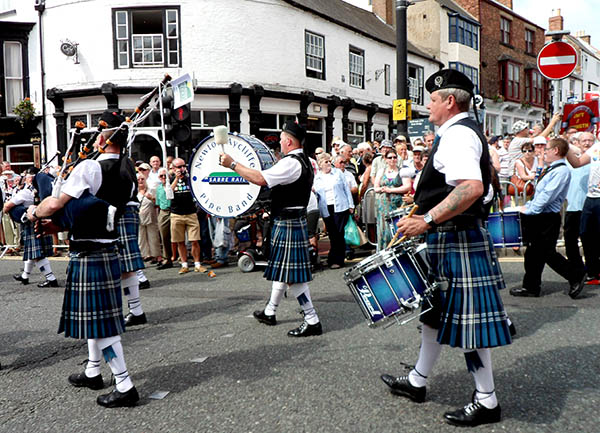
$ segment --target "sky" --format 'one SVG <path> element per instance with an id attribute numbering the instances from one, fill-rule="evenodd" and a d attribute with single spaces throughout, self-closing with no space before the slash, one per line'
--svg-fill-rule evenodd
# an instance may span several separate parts
<path id="1" fill-rule="evenodd" d="M 563 29 L 570 31 L 573 36 L 578 30 L 583 30 L 591 36 L 591 44 L 596 48 L 600 49 L 600 0 L 513 0 L 513 11 L 543 28 L 548 29 L 548 20 L 550 16 L 554 15 L 553 10 L 560 8 L 564 21 Z"/>

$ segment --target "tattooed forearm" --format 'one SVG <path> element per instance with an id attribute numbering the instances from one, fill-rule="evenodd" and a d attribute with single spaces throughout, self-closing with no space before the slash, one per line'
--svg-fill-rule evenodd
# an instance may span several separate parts
<path id="1" fill-rule="evenodd" d="M 437 224 L 448 220 L 455 216 L 460 214 L 470 207 L 483 193 L 483 186 L 481 181 L 473 180 L 468 180 L 462 182 L 454 188 L 452 192 L 440 203 L 429 212 Z"/>

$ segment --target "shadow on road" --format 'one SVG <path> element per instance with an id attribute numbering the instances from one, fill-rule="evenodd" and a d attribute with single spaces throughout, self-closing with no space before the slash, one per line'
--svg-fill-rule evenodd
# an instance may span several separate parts
<path id="1" fill-rule="evenodd" d="M 251 349 L 231 352 L 212 357 L 201 363 L 186 362 L 160 366 L 135 373 L 136 383 L 143 383 L 143 391 L 150 392 L 157 390 L 167 390 L 172 393 L 180 393 L 218 377 L 225 377 L 234 383 L 238 381 L 249 382 L 257 382 L 273 375 L 273 368 L 316 352 L 328 344 L 323 340 L 317 339 L 306 340 L 292 348 L 288 345 L 262 345 Z M 149 398 L 142 397 L 141 404 L 146 404 L 150 402 Z"/>

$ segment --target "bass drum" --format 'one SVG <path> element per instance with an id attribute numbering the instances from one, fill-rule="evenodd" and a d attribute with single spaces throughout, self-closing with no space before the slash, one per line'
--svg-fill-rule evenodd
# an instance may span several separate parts
<path id="1" fill-rule="evenodd" d="M 269 189 L 250 183 L 231 169 L 219 165 L 219 156 L 224 150 L 236 161 L 248 167 L 262 171 L 268 169 L 276 163 L 275 155 L 263 142 L 252 136 L 238 133 L 228 133 L 228 143 L 223 146 L 216 144 L 213 133 L 202 141 L 194 150 L 189 162 L 190 172 L 190 183 L 193 196 L 198 205 L 209 214 L 218 217 L 235 217 L 254 210 L 267 204 L 270 193 Z"/>

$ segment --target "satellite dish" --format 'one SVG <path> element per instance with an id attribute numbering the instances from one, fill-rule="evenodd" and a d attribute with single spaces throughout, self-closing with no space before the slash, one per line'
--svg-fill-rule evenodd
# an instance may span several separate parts
<path id="1" fill-rule="evenodd" d="M 74 56 L 77 52 L 77 45 L 69 41 L 67 41 L 61 43 L 60 48 L 61 52 L 65 55 L 69 57 L 70 57 Z"/>

